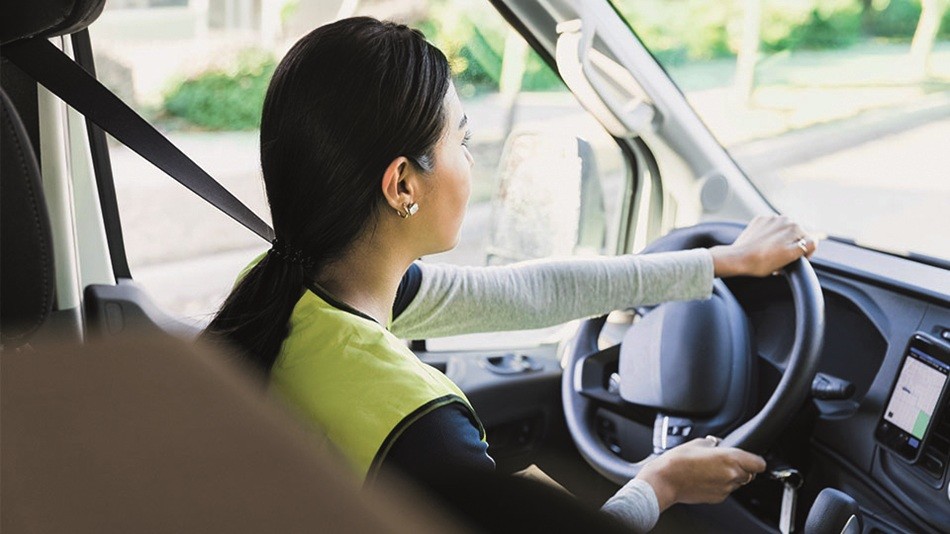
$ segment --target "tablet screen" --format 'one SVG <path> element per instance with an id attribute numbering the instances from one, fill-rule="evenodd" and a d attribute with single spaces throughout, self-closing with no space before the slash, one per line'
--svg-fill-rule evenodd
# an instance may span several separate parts
<path id="1" fill-rule="evenodd" d="M 884 415 L 885 419 L 907 433 L 918 441 L 923 440 L 929 427 L 950 371 L 945 363 L 921 352 L 915 348 L 911 348 L 900 372 L 898 379 Z"/>
<path id="2" fill-rule="evenodd" d="M 880 443 L 909 461 L 914 462 L 918 459 L 938 411 L 950 376 L 950 352 L 940 343 L 928 339 L 920 334 L 915 334 L 908 346 L 897 377 L 875 432 L 875 437 Z"/>

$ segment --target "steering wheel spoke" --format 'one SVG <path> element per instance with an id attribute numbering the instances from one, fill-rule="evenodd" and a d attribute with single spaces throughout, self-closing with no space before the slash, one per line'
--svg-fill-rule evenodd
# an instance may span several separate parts
<path id="1" fill-rule="evenodd" d="M 625 401 L 620 394 L 620 386 L 619 361 L 620 345 L 616 345 L 581 357 L 576 360 L 574 374 L 575 378 L 574 385 L 576 393 L 591 401 L 597 407 L 605 409 L 629 420 L 648 425 L 655 418 L 656 410 Z"/>
<path id="2" fill-rule="evenodd" d="M 655 417 L 653 429 L 653 448 L 654 454 L 661 454 L 672 448 L 697 438 L 705 437 L 714 431 L 716 425 L 710 426 L 708 422 L 700 419 L 667 414 L 659 411 Z"/>
<path id="3" fill-rule="evenodd" d="M 616 345 L 609 348 L 577 358 L 575 362 L 575 374 L 574 387 L 576 392 L 592 400 L 609 405 L 619 405 L 622 401 L 619 391 L 619 375 L 618 371 L 620 346 Z"/>

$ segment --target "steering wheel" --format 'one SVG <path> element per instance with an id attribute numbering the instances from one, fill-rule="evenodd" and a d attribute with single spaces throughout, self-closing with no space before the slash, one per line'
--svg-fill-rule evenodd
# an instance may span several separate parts
<path id="1" fill-rule="evenodd" d="M 758 413 L 754 413 L 756 357 L 752 354 L 748 320 L 740 305 L 721 280 L 715 280 L 711 299 L 702 301 L 672 302 L 641 310 L 642 317 L 629 328 L 619 345 L 600 350 L 597 343 L 607 316 L 585 320 L 581 325 L 566 354 L 562 383 L 562 401 L 567 425 L 580 454 L 600 474 L 620 485 L 635 477 L 646 462 L 684 441 L 710 434 L 724 436 L 722 446 L 734 446 L 762 455 L 796 414 L 807 397 L 818 366 L 824 330 L 824 300 L 815 272 L 804 257 L 781 270 L 790 287 L 795 310 L 794 339 L 783 375 L 773 394 Z M 620 425 L 632 424 L 632 413 L 656 410 L 652 454 L 639 461 L 624 457 L 618 443 L 605 443 L 605 433 L 624 431 L 595 424 L 596 414 L 601 407 L 614 414 Z M 676 230 L 652 243 L 643 253 L 691 249 L 733 243 L 745 225 L 719 221 Z"/>

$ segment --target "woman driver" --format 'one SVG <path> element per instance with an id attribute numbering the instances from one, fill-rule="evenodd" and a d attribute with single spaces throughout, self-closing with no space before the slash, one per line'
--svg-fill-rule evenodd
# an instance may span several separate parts
<path id="1" fill-rule="evenodd" d="M 321 27 L 299 40 L 277 67 L 265 99 L 261 124 L 261 164 L 276 237 L 273 248 L 245 272 L 206 331 L 239 347 L 244 358 L 269 377 L 270 385 L 324 431 L 359 476 L 370 480 L 382 469 L 393 467 L 424 481 L 454 467 L 494 468 L 481 423 L 461 390 L 444 375 L 416 358 L 401 340 L 474 332 L 537 328 L 630 306 L 709 297 L 714 276 L 766 275 L 815 249 L 800 227 L 783 218 L 756 218 L 732 245 L 670 253 L 577 260 L 544 260 L 499 267 L 472 268 L 416 262 L 418 258 L 455 247 L 470 191 L 472 157 L 467 148 L 467 121 L 452 83 L 446 57 L 419 33 L 402 25 L 353 17 Z M 652 528 L 660 512 L 675 503 L 718 502 L 766 468 L 763 458 L 734 448 L 718 448 L 712 439 L 697 439 L 654 459 L 602 508 L 640 531 Z"/>

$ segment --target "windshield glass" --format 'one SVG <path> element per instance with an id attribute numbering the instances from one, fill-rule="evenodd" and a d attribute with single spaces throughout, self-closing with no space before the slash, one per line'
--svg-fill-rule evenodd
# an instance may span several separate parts
<path id="1" fill-rule="evenodd" d="M 874 248 L 900 253 L 911 252 L 950 260 L 950 3 L 932 0 L 858 0 L 725 0 L 717 3 L 697 0 L 614 0 L 615 7 L 674 80 L 704 122 L 772 205 L 815 229 Z"/>

